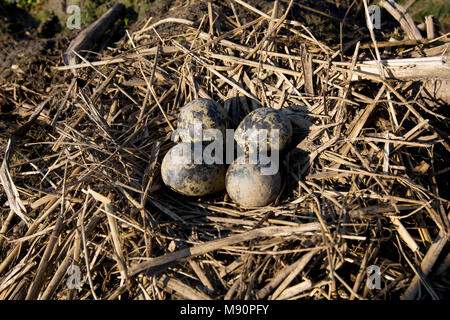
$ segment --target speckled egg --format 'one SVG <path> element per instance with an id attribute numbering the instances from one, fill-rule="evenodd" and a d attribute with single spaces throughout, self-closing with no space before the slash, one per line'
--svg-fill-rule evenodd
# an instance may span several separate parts
<path id="1" fill-rule="evenodd" d="M 278 110 L 270 108 L 259 108 L 248 114 L 241 122 L 235 132 L 234 138 L 238 145 L 247 153 L 254 153 L 264 149 L 282 151 L 291 141 L 293 133 L 292 125 L 287 115 Z M 275 135 L 276 131 L 272 130 L 278 130 L 278 136 Z M 261 133 L 265 133 L 265 136 L 261 135 Z M 261 139 L 262 136 L 266 139 Z"/>
<path id="2" fill-rule="evenodd" d="M 194 143 L 179 143 L 169 150 L 163 159 L 161 169 L 162 180 L 165 184 L 178 193 L 188 196 L 201 196 L 218 192 L 225 189 L 225 168 L 223 164 L 207 164 L 203 162 L 195 163 L 194 154 Z"/>
<path id="3" fill-rule="evenodd" d="M 275 200 L 281 189 L 281 177 L 280 170 L 277 168 L 274 173 L 270 168 L 270 165 L 264 165 L 257 163 L 253 165 L 245 155 L 236 159 L 229 167 L 227 171 L 225 180 L 226 188 L 228 194 L 232 200 L 244 208 L 259 207 L 266 206 Z M 264 169 L 270 169 L 269 172 L 265 172 Z"/>
<path id="4" fill-rule="evenodd" d="M 211 129 L 218 129 L 224 136 L 226 128 L 226 112 L 221 106 L 211 99 L 200 98 L 190 102 L 181 108 L 178 118 L 177 131 L 182 142 L 205 141 L 209 141 L 214 140 L 214 137 L 203 136 L 204 130 Z"/>

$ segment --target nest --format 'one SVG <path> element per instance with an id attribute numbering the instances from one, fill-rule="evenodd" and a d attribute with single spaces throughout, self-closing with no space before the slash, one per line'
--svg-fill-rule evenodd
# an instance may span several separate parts
<path id="1" fill-rule="evenodd" d="M 5 299 L 426 299 L 445 297 L 449 281 L 445 271 L 448 264 L 448 178 L 448 118 L 440 104 L 420 99 L 424 83 L 389 78 L 383 74 L 373 75 L 364 72 L 357 61 L 371 60 L 378 49 L 370 40 L 366 48 L 354 44 L 346 54 L 338 39 L 319 38 L 292 13 L 301 9 L 297 4 L 275 1 L 275 6 L 264 12 L 247 2 L 237 1 L 199 6 L 202 14 L 195 20 L 185 8 L 167 12 L 167 19 L 139 23 L 119 41 L 96 56 L 79 54 L 79 64 L 52 68 L 56 80 L 46 93 L 17 88 L 15 104 L 24 124 L 11 134 L 5 148 L 1 177 L 4 190 L 0 242 L 0 298 Z M 283 189 L 271 206 L 244 211 L 224 193 L 199 198 L 182 196 L 163 185 L 160 174 L 161 160 L 174 143 L 170 138 L 181 106 L 198 97 L 211 98 L 223 105 L 229 116 L 230 127 L 234 129 L 247 113 L 262 106 L 285 110 L 294 126 L 295 142 L 282 157 Z M 422 51 L 401 47 L 382 52 L 380 58 L 411 57 Z M 30 106 L 30 97 L 41 104 Z M 419 48 L 434 48 L 433 42 Z"/>

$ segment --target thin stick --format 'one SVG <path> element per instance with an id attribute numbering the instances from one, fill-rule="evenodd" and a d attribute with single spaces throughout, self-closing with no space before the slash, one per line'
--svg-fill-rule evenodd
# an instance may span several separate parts
<path id="1" fill-rule="evenodd" d="M 175 46 L 179 47 L 180 49 L 193 58 L 209 70 L 218 77 L 248 97 L 255 100 L 258 100 L 258 98 L 248 92 L 240 86 L 226 77 L 221 74 L 212 67 L 204 62 L 202 59 L 195 55 L 190 51 L 179 44 L 174 40 L 172 40 Z"/>

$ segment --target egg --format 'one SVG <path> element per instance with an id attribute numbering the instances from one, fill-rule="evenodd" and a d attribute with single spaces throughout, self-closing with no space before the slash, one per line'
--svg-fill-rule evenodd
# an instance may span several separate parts
<path id="1" fill-rule="evenodd" d="M 205 163 L 202 159 L 196 160 L 194 156 L 194 148 L 195 143 L 186 143 L 182 142 L 172 147 L 166 154 L 163 159 L 161 167 L 161 174 L 163 182 L 173 190 L 183 195 L 190 196 L 201 196 L 218 192 L 225 189 L 225 168 L 223 164 L 218 164 L 214 163 L 210 164 Z M 202 143 L 197 143 L 201 148 Z"/>
<path id="2" fill-rule="evenodd" d="M 206 129 L 217 129 L 224 136 L 226 128 L 226 112 L 221 106 L 211 99 L 201 98 L 192 101 L 182 107 L 178 116 L 177 127 L 177 132 L 182 142 L 209 141 L 213 140 L 216 138 L 214 137 L 204 135 Z"/>
<path id="3" fill-rule="evenodd" d="M 291 141 L 293 133 L 293 127 L 287 115 L 278 110 L 270 108 L 258 108 L 247 115 L 241 122 L 235 132 L 234 138 L 238 145 L 248 154 L 258 152 L 262 150 L 275 150 L 282 151 Z"/>
<path id="4" fill-rule="evenodd" d="M 274 171 L 270 164 L 264 165 L 258 162 L 253 163 L 245 154 L 235 160 L 228 168 L 225 179 L 226 189 L 228 194 L 232 200 L 243 208 L 260 207 L 268 205 L 275 200 L 281 189 L 281 176 L 280 171 L 277 166 Z"/>

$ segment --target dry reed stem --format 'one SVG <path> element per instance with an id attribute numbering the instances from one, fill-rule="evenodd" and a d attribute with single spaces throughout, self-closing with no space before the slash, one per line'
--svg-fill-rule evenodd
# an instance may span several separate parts
<path id="1" fill-rule="evenodd" d="M 1 212 L 0 248 L 0 295 L 2 299 L 22 298 L 61 299 L 207 299 L 366 299 L 417 298 L 418 291 L 430 298 L 442 297 L 441 287 L 437 285 L 449 263 L 443 248 L 448 238 L 448 193 L 445 180 L 448 152 L 447 116 L 440 105 L 420 99 L 427 87 L 410 78 L 413 68 L 403 68 L 402 80 L 392 78 L 402 63 L 432 61 L 427 55 L 444 55 L 449 37 L 436 31 L 433 39 L 387 43 L 385 34 L 370 35 L 369 43 L 342 44 L 304 23 L 303 14 L 313 14 L 327 20 L 336 18 L 320 10 L 289 2 L 282 13 L 283 2 L 277 1 L 264 9 L 257 9 L 252 2 L 234 0 L 226 11 L 222 2 L 208 2 L 197 19 L 186 15 L 153 17 L 137 23 L 136 28 L 102 53 L 74 52 L 81 64 L 49 67 L 55 78 L 48 92 L 40 91 L 30 82 L 0 84 L 0 101 L 5 97 L 24 127 L 14 139 L 15 147 L 4 148 L 2 185 L 9 187 L 9 195 L 3 192 L 4 208 Z M 283 156 L 283 190 L 276 202 L 267 207 L 243 210 L 224 193 L 198 198 L 185 198 L 169 190 L 161 180 L 160 167 L 163 157 L 174 144 L 169 135 L 176 128 L 178 111 L 184 104 L 198 97 L 212 98 L 225 107 L 231 127 L 236 127 L 246 114 L 262 106 L 279 109 L 290 117 L 294 130 L 294 142 Z M 382 266 L 382 290 L 369 290 L 364 283 L 368 265 Z M 69 290 L 65 283 L 67 269 L 73 265 L 80 267 L 82 278 L 80 290 Z M 348 12 L 364 20 L 366 7 L 360 6 L 361 11 L 350 8 Z M 33 123 L 26 120 L 35 110 L 40 110 Z M 76 69 L 78 78 L 63 78 Z M 354 48 L 347 56 L 345 47 Z M 369 49 L 375 48 L 375 61 Z M 293 15 L 301 8 L 302 16 Z"/>

